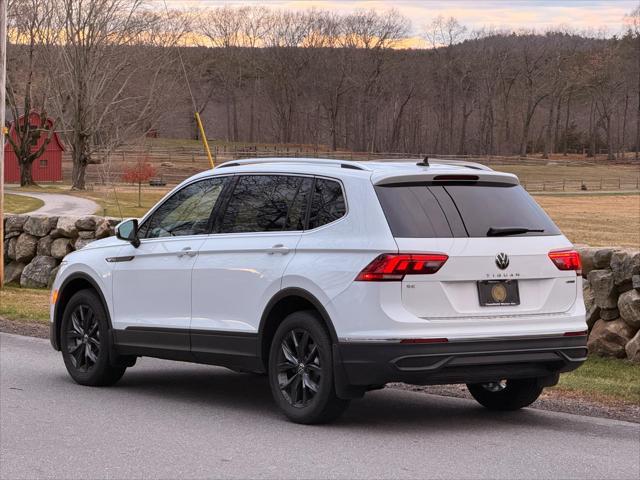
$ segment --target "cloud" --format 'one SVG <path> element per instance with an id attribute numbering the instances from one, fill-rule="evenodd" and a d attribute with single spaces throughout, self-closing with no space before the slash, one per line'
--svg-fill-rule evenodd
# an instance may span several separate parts
<path id="1" fill-rule="evenodd" d="M 346 13 L 359 9 L 372 9 L 384 11 L 394 8 L 410 19 L 417 34 L 423 26 L 429 23 L 438 16 L 453 17 L 471 29 L 490 27 L 513 30 L 529 29 L 544 30 L 561 25 L 573 30 L 603 30 L 610 35 L 619 32 L 623 27 L 623 17 L 638 6 L 638 0 L 461 0 L 276 0 L 166 0 L 170 7 L 202 8 L 227 5 L 231 6 L 258 5 L 284 9 L 301 9 L 314 8 Z M 162 5 L 162 0 L 155 0 L 154 3 Z"/>

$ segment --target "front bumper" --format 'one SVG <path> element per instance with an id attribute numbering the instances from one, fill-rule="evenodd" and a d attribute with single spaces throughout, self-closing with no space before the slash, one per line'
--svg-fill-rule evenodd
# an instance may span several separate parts
<path id="1" fill-rule="evenodd" d="M 495 381 L 501 379 L 549 377 L 578 368 L 587 358 L 587 335 L 581 336 L 562 336 L 527 338 L 478 340 L 428 344 L 408 344 L 385 342 L 339 342 L 334 350 L 348 386 L 376 386 L 391 382 L 401 382 L 420 385 L 459 383 L 479 383 Z"/>
<path id="2" fill-rule="evenodd" d="M 49 337 L 51 345 L 52 346 L 54 350 L 59 351 L 60 349 L 58 342 L 57 334 L 54 322 L 49 322 Z"/>

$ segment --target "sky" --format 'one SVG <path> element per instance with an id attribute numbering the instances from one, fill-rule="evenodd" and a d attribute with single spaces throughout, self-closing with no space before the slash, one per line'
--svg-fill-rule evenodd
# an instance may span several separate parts
<path id="1" fill-rule="evenodd" d="M 436 16 L 453 17 L 471 30 L 486 27 L 511 30 L 534 29 L 543 31 L 551 27 L 565 26 L 572 30 L 599 33 L 609 36 L 623 31 L 623 18 L 640 4 L 640 0 L 386 0 L 215 0 L 166 0 L 170 7 L 189 7 L 258 5 L 286 9 L 298 9 L 315 8 L 347 13 L 357 9 L 373 9 L 382 11 L 394 8 L 411 20 L 416 37 L 422 25 L 428 25 Z M 161 5 L 163 0 L 153 0 Z"/>

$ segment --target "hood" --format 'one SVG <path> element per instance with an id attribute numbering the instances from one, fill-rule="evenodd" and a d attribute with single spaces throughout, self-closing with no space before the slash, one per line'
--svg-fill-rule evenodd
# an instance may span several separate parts
<path id="1" fill-rule="evenodd" d="M 115 246 L 123 246 L 126 242 L 117 238 L 116 236 L 111 236 L 99 240 L 95 240 L 81 248 L 80 250 L 75 250 L 78 251 Z"/>

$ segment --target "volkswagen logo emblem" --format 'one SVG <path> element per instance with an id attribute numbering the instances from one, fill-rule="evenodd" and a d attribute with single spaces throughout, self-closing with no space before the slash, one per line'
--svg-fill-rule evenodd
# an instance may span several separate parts
<path id="1" fill-rule="evenodd" d="M 509 257 L 504 253 L 499 253 L 496 257 L 495 262 L 498 268 L 502 269 L 500 270 L 505 270 L 509 265 Z"/>

